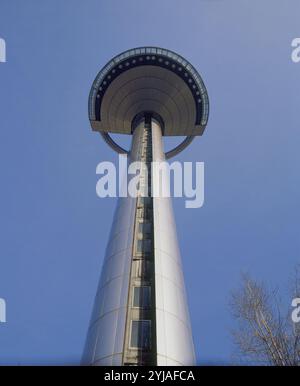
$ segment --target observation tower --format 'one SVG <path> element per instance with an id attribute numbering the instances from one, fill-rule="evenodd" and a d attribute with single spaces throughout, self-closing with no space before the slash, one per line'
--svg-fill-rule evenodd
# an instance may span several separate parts
<path id="1" fill-rule="evenodd" d="M 125 51 L 108 62 L 95 79 L 89 95 L 89 118 L 92 129 L 100 133 L 105 142 L 117 153 L 128 154 L 129 162 L 142 161 L 148 166 L 148 174 L 140 173 L 140 186 L 146 185 L 147 195 L 119 198 L 114 216 L 86 341 L 82 365 L 177 365 L 195 365 L 195 356 L 180 254 L 177 239 L 171 199 L 150 194 L 157 185 L 169 181 L 158 181 L 157 176 L 152 174 L 150 166 L 152 162 L 170 159 L 188 146 L 196 136 L 201 136 L 207 124 L 209 109 L 208 95 L 201 77 L 192 65 L 181 56 L 169 50 L 155 47 L 142 47 Z M 165 153 L 163 146 L 163 136 L 185 136 L 184 140 L 173 149 Z M 111 132 L 132 136 L 131 148 L 128 152 L 112 139 Z"/>

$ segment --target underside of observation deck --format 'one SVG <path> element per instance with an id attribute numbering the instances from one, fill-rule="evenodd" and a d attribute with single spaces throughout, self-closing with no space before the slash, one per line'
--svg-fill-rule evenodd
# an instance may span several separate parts
<path id="1" fill-rule="evenodd" d="M 202 135 L 208 120 L 209 106 L 207 91 L 201 77 L 191 64 L 182 57 L 171 51 L 154 47 L 144 47 L 129 50 L 113 58 L 98 74 L 93 84 L 89 98 L 89 117 L 93 130 L 108 133 L 132 134 L 132 123 L 137 115 L 145 111 L 149 111 L 161 117 L 163 122 L 163 136 L 193 136 Z"/>

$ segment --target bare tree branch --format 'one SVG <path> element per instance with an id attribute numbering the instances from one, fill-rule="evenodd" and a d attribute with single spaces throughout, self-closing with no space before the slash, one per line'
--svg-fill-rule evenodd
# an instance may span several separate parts
<path id="1" fill-rule="evenodd" d="M 291 319 L 290 312 L 283 316 L 276 291 L 269 291 L 266 286 L 251 279 L 249 275 L 242 275 L 242 276 L 242 284 L 240 289 L 232 293 L 230 304 L 233 317 L 236 319 L 238 326 L 236 330 L 232 332 L 233 340 L 239 354 L 244 360 L 267 365 L 284 366 L 300 366 L 300 327 L 295 326 Z M 299 276 L 299 268 L 293 284 L 293 294 L 299 296 L 300 283 Z"/>

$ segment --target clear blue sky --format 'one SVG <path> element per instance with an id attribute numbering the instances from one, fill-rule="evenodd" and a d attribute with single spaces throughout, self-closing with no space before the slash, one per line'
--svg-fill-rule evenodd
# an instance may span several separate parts
<path id="1" fill-rule="evenodd" d="M 197 139 L 177 160 L 205 162 L 205 206 L 199 209 L 185 209 L 184 199 L 175 199 L 174 206 L 188 292 L 198 363 L 231 363 L 232 346 L 229 331 L 234 325 L 228 310 L 230 291 L 239 285 L 241 271 L 247 271 L 271 285 L 279 285 L 284 292 L 294 266 L 299 260 L 300 135 L 299 117 L 300 65 L 290 60 L 292 39 L 300 36 L 300 0 L 150 0 L 46 0 L 0 0 L 0 36 L 7 41 L 7 64 L 0 63 L 0 296 L 7 301 L 7 324 L 0 324 L 0 363 L 79 364 L 116 199 L 98 199 L 95 193 L 96 177 L 95 168 L 99 161 L 116 161 L 116 157 L 88 125 L 87 102 L 90 86 L 97 72 L 111 57 L 131 47 L 150 45 L 166 47 L 186 57 L 200 72 L 208 89 L 211 108 L 209 124 L 204 136 Z"/>

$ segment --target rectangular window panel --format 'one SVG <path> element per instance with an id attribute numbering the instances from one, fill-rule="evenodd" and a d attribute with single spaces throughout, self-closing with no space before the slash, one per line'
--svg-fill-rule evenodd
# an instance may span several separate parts
<path id="1" fill-rule="evenodd" d="M 143 252 L 143 240 L 137 240 L 137 243 L 136 246 L 137 244 L 136 251 L 139 255 L 140 254 Z"/>
<path id="2" fill-rule="evenodd" d="M 139 259 L 136 257 L 134 258 L 138 260 L 134 260 L 134 273 L 135 277 L 140 278 L 147 277 L 152 267 L 151 268 L 151 263 L 148 261 L 143 259 Z"/>
<path id="3" fill-rule="evenodd" d="M 151 253 L 152 242 L 151 239 L 138 239 L 136 242 L 136 253 L 138 254 L 147 253 L 147 254 Z"/>
<path id="4" fill-rule="evenodd" d="M 140 287 L 134 287 L 133 292 L 133 307 L 148 308 L 150 307 L 151 303 L 151 287 L 149 286 L 142 286 Z"/>
<path id="5" fill-rule="evenodd" d="M 138 199 L 138 201 L 137 205 L 138 209 L 141 208 L 148 206 L 150 206 L 151 202 L 151 197 L 141 197 L 141 195 Z M 146 181 L 144 177 L 144 176 L 140 178 L 143 178 L 143 181 L 141 182 L 145 183 Z"/>
<path id="6" fill-rule="evenodd" d="M 141 234 L 147 235 L 151 233 L 151 222 L 147 222 L 139 221 L 138 224 L 138 233 Z"/>
<path id="7" fill-rule="evenodd" d="M 151 252 L 151 245 L 152 247 L 151 239 L 145 239 L 144 238 L 143 243 L 144 252 L 149 253 Z"/>
<path id="8" fill-rule="evenodd" d="M 138 233 L 142 234 L 143 232 L 143 222 L 139 222 L 138 225 Z"/>
<path id="9" fill-rule="evenodd" d="M 151 348 L 151 321 L 149 320 L 133 320 L 131 326 L 131 335 L 130 344 L 131 348 L 137 348 L 147 350 Z"/>
<path id="10" fill-rule="evenodd" d="M 143 223 L 144 225 L 144 233 L 146 234 L 150 234 L 151 232 L 151 222 L 145 222 Z"/>

